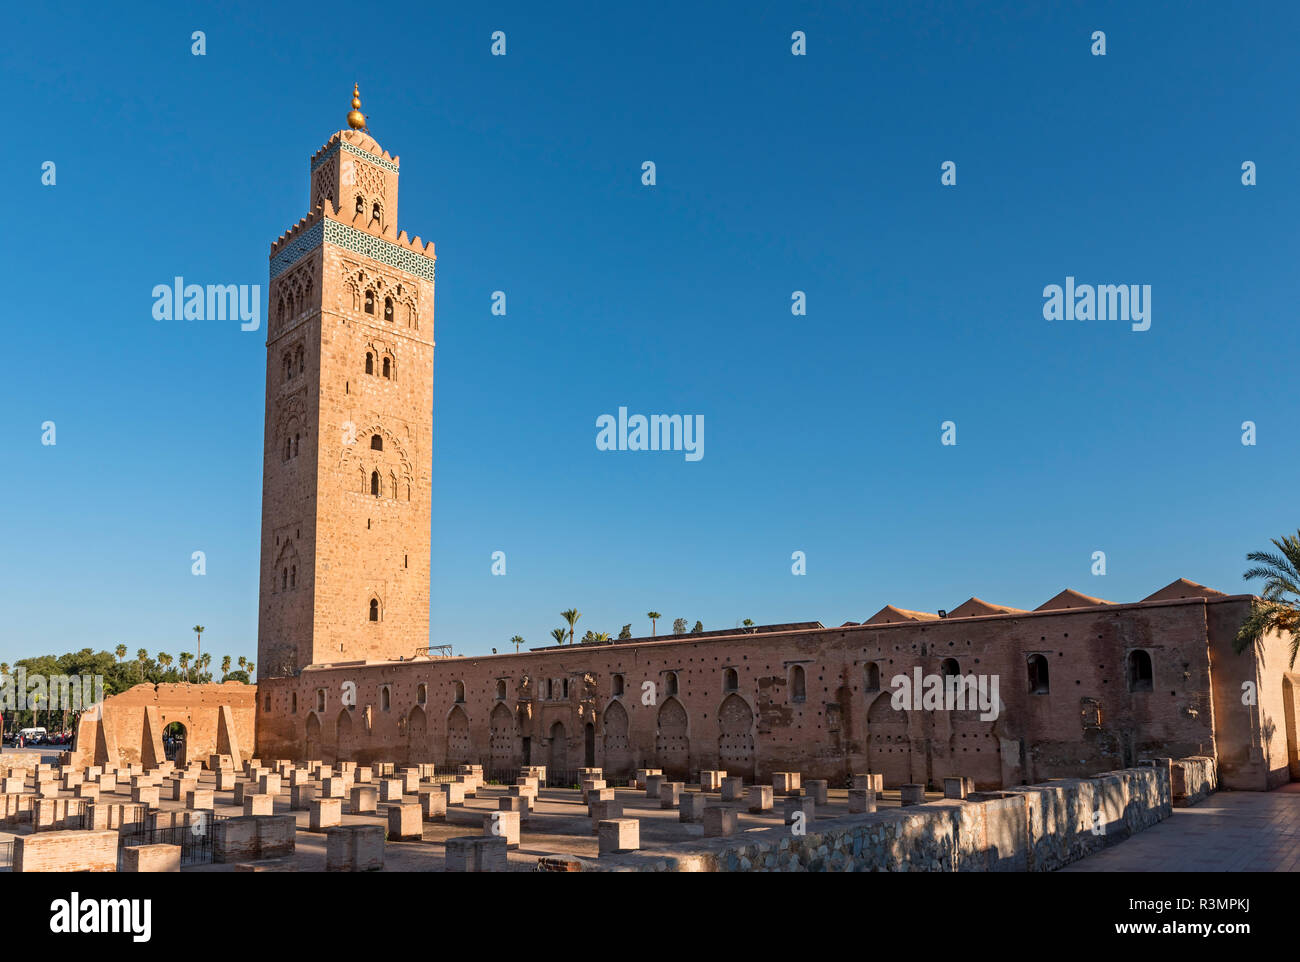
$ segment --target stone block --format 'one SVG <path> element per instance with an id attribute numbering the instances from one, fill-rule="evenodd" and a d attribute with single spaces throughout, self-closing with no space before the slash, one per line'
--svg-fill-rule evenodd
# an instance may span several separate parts
<path id="1" fill-rule="evenodd" d="M 603 820 L 598 823 L 598 846 L 600 855 L 625 853 L 639 849 L 639 820 L 634 818 L 616 818 Z"/>
<path id="2" fill-rule="evenodd" d="M 661 785 L 665 779 L 662 774 L 647 774 L 645 777 L 646 798 L 657 799 L 659 796 L 659 790 Z"/>
<path id="3" fill-rule="evenodd" d="M 721 790 L 722 781 L 726 776 L 726 772 L 718 770 L 702 770 L 700 773 L 700 792 L 713 792 Z"/>
<path id="4" fill-rule="evenodd" d="M 321 793 L 323 797 L 341 799 L 345 797 L 349 782 L 342 776 L 330 776 L 321 780 Z"/>
<path id="5" fill-rule="evenodd" d="M 317 787 L 313 784 L 308 783 L 292 786 L 290 790 L 290 811 L 309 811 L 311 802 L 316 798 Z"/>
<path id="6" fill-rule="evenodd" d="M 171 796 L 173 801 L 184 801 L 189 793 L 197 789 L 198 783 L 196 779 L 182 778 L 177 778 L 172 780 L 171 785 Z"/>
<path id="7" fill-rule="evenodd" d="M 398 802 L 390 804 L 387 811 L 388 821 L 387 841 L 421 841 L 423 837 L 422 816 L 421 804 L 412 800 L 411 802 Z"/>
<path id="8" fill-rule="evenodd" d="M 684 790 L 684 782 L 668 782 L 660 782 L 659 791 L 660 809 L 674 809 L 678 806 Z"/>
<path id="9" fill-rule="evenodd" d="M 916 805 L 920 804 L 924 802 L 925 786 L 921 784 L 910 783 L 900 786 L 901 804 L 904 807 Z"/>
<path id="10" fill-rule="evenodd" d="M 588 806 L 591 823 L 591 835 L 598 835 L 600 823 L 607 820 L 622 818 L 624 814 L 622 801 L 611 800 L 590 802 Z"/>
<path id="11" fill-rule="evenodd" d="M 379 783 L 381 792 L 380 797 L 381 801 L 386 802 L 400 802 L 403 797 L 405 789 L 405 784 L 402 779 L 389 777 L 384 779 Z M 463 788 L 462 790 L 461 801 L 463 801 Z"/>
<path id="12" fill-rule="evenodd" d="M 446 819 L 448 796 L 438 787 L 419 790 L 418 796 L 422 817 L 426 820 L 435 820 Z"/>
<path id="13" fill-rule="evenodd" d="M 756 814 L 762 814 L 773 810 L 773 785 L 755 785 L 749 787 L 747 803 L 749 812 Z"/>
<path id="14" fill-rule="evenodd" d="M 153 844 L 123 846 L 121 850 L 122 856 L 121 872 L 146 872 L 180 872 L 182 846 L 178 844 L 169 844 L 157 843 Z"/>
<path id="15" fill-rule="evenodd" d="M 351 814 L 374 813 L 377 809 L 377 803 L 378 791 L 373 785 L 355 785 L 352 789 L 349 810 Z"/>
<path id="16" fill-rule="evenodd" d="M 828 781 L 823 779 L 813 779 L 803 782 L 803 788 L 804 794 L 812 799 L 816 805 L 824 807 L 828 804 Z"/>
<path id="17" fill-rule="evenodd" d="M 703 792 L 686 792 L 681 795 L 679 806 L 679 822 L 696 823 L 701 822 L 709 800 Z"/>
<path id="18" fill-rule="evenodd" d="M 465 793 L 464 785 L 459 783 L 445 783 L 441 787 L 447 797 L 447 805 L 464 805 Z"/>
<path id="19" fill-rule="evenodd" d="M 875 812 L 877 798 L 875 790 L 854 788 L 849 790 L 848 797 L 848 810 L 850 814 L 870 814 Z"/>
<path id="20" fill-rule="evenodd" d="M 967 781 L 964 777 L 959 776 L 955 777 L 946 777 L 943 779 L 944 797 L 948 799 L 965 799 L 968 793 L 967 788 Z"/>
<path id="21" fill-rule="evenodd" d="M 507 864 L 507 842 L 501 836 L 484 836 L 462 837 L 447 839 L 445 845 L 445 870 L 453 872 L 480 872 L 505 871 Z"/>
<path id="22" fill-rule="evenodd" d="M 863 789 L 872 791 L 878 794 L 883 792 L 883 775 L 880 773 L 868 773 L 864 774 L 853 774 L 850 788 L 857 789 Z"/>
<path id="23" fill-rule="evenodd" d="M 801 789 L 801 774 L 797 772 L 777 772 L 772 775 L 774 795 L 786 797 L 797 794 Z"/>
<path id="24" fill-rule="evenodd" d="M 117 872 L 119 833 L 111 830 L 72 830 L 14 837 L 12 872 L 29 872 Z"/>
<path id="25" fill-rule="evenodd" d="M 277 774 L 268 773 L 261 776 L 258 780 L 258 793 L 276 796 L 280 794 L 282 785 L 282 780 L 281 776 Z"/>
<path id="26" fill-rule="evenodd" d="M 309 804 L 309 831 L 320 832 L 327 828 L 338 826 L 342 824 L 342 800 L 338 798 L 315 798 Z"/>
<path id="27" fill-rule="evenodd" d="M 723 778 L 721 786 L 721 797 L 723 801 L 739 801 L 743 799 L 745 791 L 743 777 L 732 776 Z"/>
<path id="28" fill-rule="evenodd" d="M 498 811 L 483 814 L 484 834 L 505 838 L 508 848 L 518 848 L 520 841 L 520 813 L 511 811 Z"/>
<path id="29" fill-rule="evenodd" d="M 327 829 L 326 871 L 359 872 L 380 870 L 384 867 L 385 835 L 383 827 L 375 825 L 350 825 Z"/>
<path id="30" fill-rule="evenodd" d="M 805 795 L 784 798 L 783 811 L 784 823 L 788 825 L 795 824 L 798 819 L 799 814 L 802 814 L 802 825 L 806 827 L 811 824 L 815 816 L 815 801 L 811 796 Z"/>
<path id="31" fill-rule="evenodd" d="M 704 837 L 726 837 L 736 834 L 738 823 L 738 815 L 735 809 L 714 805 L 705 808 L 703 815 Z"/>
<path id="32" fill-rule="evenodd" d="M 242 801 L 242 811 L 245 816 L 273 815 L 273 797 L 265 794 L 245 794 Z"/>

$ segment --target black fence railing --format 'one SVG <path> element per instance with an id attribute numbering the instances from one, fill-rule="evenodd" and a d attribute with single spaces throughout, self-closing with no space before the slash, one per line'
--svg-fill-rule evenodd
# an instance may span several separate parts
<path id="1" fill-rule="evenodd" d="M 122 833 L 119 840 L 118 865 L 120 871 L 124 860 L 123 850 L 129 847 L 151 844 L 167 844 L 181 846 L 181 866 L 212 863 L 214 859 L 213 839 L 215 823 L 226 820 L 229 816 L 204 813 L 202 817 L 194 820 L 191 824 L 133 830 Z"/>

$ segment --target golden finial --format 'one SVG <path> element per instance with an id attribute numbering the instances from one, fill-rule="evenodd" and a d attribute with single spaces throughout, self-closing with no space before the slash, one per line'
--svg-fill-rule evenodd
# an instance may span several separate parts
<path id="1" fill-rule="evenodd" d="M 360 111 L 361 103 L 359 92 L 359 85 L 354 83 L 354 92 L 352 100 L 352 110 L 348 113 L 347 118 L 348 125 L 354 129 L 360 129 L 364 130 L 366 126 L 366 116 Z"/>

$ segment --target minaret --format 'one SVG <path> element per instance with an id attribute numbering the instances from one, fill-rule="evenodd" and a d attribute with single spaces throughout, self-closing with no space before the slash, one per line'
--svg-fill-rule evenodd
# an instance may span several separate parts
<path id="1" fill-rule="evenodd" d="M 258 661 L 260 678 L 292 675 L 311 664 L 410 658 L 428 644 L 430 557 L 434 281 L 435 247 L 396 231 L 399 159 L 382 150 L 368 130 L 355 85 L 347 129 L 339 130 L 310 160 L 309 214 L 272 245 L 270 257 Z"/>

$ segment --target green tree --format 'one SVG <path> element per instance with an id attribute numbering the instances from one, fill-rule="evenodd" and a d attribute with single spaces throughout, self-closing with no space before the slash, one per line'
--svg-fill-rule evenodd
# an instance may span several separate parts
<path id="1" fill-rule="evenodd" d="M 127 646 L 123 644 L 119 644 L 115 649 L 115 653 L 119 661 L 122 661 L 125 657 L 128 651 Z"/>
<path id="2" fill-rule="evenodd" d="M 145 665 L 148 660 L 148 653 L 146 649 L 142 648 L 137 650 L 136 656 L 139 668 L 139 678 L 142 684 L 144 680 Z"/>
<path id="3" fill-rule="evenodd" d="M 510 639 L 510 643 L 515 645 L 517 654 L 519 651 L 519 647 L 524 643 L 525 639 L 521 636 L 517 634 Z"/>
<path id="4" fill-rule="evenodd" d="M 755 624 L 752 619 L 747 618 L 742 621 L 742 625 L 746 627 L 751 627 Z"/>
<path id="5" fill-rule="evenodd" d="M 624 625 L 618 637 L 622 640 L 630 639 L 632 636 L 631 625 L 630 623 Z"/>
<path id="6" fill-rule="evenodd" d="M 673 624 L 673 631 L 674 635 L 680 635 L 686 633 L 687 621 L 683 618 L 676 618 Z"/>
<path id="7" fill-rule="evenodd" d="M 192 657 L 190 652 L 182 652 L 179 656 L 179 664 L 187 683 L 190 679 L 189 672 L 189 666 Z"/>
<path id="8" fill-rule="evenodd" d="M 192 629 L 196 634 L 196 668 L 201 658 L 201 635 L 205 630 L 204 626 L 196 625 Z"/>
<path id="9" fill-rule="evenodd" d="M 652 621 L 652 637 L 654 637 L 656 633 L 656 626 L 657 620 L 664 616 L 656 611 L 651 611 L 647 613 L 647 617 Z"/>
<path id="10" fill-rule="evenodd" d="M 691 631 L 692 634 L 697 634 L 703 632 L 704 628 L 701 620 L 697 620 Z"/>
<path id="11" fill-rule="evenodd" d="M 575 609 L 569 609 L 561 612 L 561 616 L 565 619 L 569 626 L 569 643 L 573 644 L 574 627 L 577 621 L 582 615 Z"/>
<path id="12" fill-rule="evenodd" d="M 232 663 L 232 658 L 228 654 L 223 656 L 221 663 L 222 679 L 223 683 L 230 672 Z"/>
<path id="13" fill-rule="evenodd" d="M 1300 531 L 1295 535 L 1271 540 L 1277 551 L 1254 552 L 1247 554 L 1247 560 L 1256 563 L 1243 574 L 1244 581 L 1262 577 L 1265 581 L 1259 600 L 1253 602 L 1251 611 L 1234 639 L 1234 650 L 1239 653 L 1261 641 L 1265 634 L 1272 633 L 1289 636 L 1290 669 L 1294 669 L 1300 649 Z"/>
<path id="14" fill-rule="evenodd" d="M 563 645 L 568 634 L 567 628 L 561 627 L 552 630 L 550 634 L 556 640 L 558 644 Z"/>
<path id="15" fill-rule="evenodd" d="M 246 666 L 246 670 L 249 678 L 249 682 L 251 685 L 255 670 L 255 665 L 253 661 L 248 661 Z"/>

